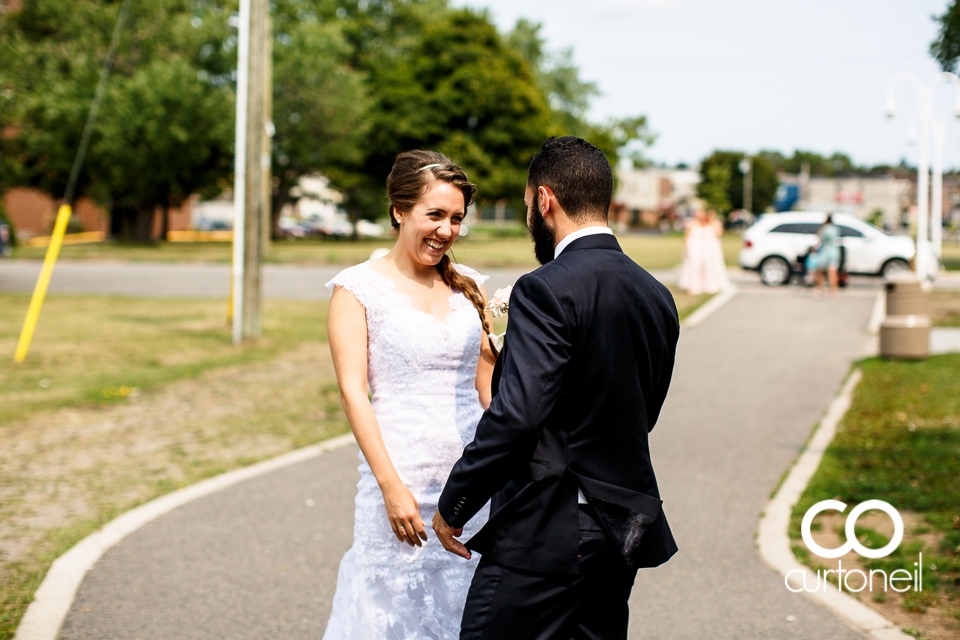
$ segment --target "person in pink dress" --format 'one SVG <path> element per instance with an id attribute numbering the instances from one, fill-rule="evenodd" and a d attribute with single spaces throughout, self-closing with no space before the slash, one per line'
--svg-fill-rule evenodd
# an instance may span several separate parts
<path id="1" fill-rule="evenodd" d="M 694 217 L 687 223 L 684 233 L 684 256 L 678 287 L 692 295 L 713 294 L 730 287 L 720 239 L 723 233 L 723 227 L 714 210 L 698 209 Z"/>

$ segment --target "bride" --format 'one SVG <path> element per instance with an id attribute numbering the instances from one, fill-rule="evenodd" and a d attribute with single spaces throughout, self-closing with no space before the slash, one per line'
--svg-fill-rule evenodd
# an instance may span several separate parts
<path id="1" fill-rule="evenodd" d="M 461 168 L 439 153 L 419 150 L 399 154 L 387 180 L 391 221 L 399 233 L 395 246 L 385 257 L 347 268 L 326 284 L 332 291 L 328 320 L 329 342 L 346 415 L 361 450 L 360 478 L 355 505 L 354 544 L 341 560 L 331 615 L 324 636 L 325 640 L 445 639 L 458 637 L 462 611 L 477 560 L 466 561 L 445 551 L 425 530 L 424 521 L 434 513 L 443 484 L 466 444 L 472 441 L 477 422 L 490 401 L 490 382 L 496 357 L 485 336 L 492 330 L 482 283 L 487 279 L 472 269 L 452 263 L 447 253 L 457 238 L 468 207 L 477 191 Z M 486 522 L 485 512 L 471 521 L 463 534 L 468 538 Z"/>

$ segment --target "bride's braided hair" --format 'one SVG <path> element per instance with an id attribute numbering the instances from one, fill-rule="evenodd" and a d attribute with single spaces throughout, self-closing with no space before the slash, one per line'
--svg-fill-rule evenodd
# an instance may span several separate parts
<path id="1" fill-rule="evenodd" d="M 446 182 L 459 189 L 463 193 L 465 209 L 474 202 L 477 189 L 461 168 L 444 155 L 437 152 L 422 150 L 414 150 L 399 154 L 387 179 L 387 190 L 390 203 L 389 214 L 392 226 L 398 230 L 399 223 L 394 214 L 395 210 L 408 212 L 416 205 L 428 187 L 436 181 Z M 436 267 L 444 283 L 449 287 L 464 294 L 477 310 L 485 333 L 492 333 L 492 327 L 488 326 L 483 298 L 478 286 L 474 279 L 464 275 L 455 269 L 449 255 L 445 253 Z"/>

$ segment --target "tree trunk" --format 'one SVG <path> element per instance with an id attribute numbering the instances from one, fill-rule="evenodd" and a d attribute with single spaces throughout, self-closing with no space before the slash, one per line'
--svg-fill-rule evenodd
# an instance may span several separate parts
<path id="1" fill-rule="evenodd" d="M 152 230 L 156 207 L 152 206 L 126 207 L 114 206 L 111 212 L 111 234 L 116 238 L 127 242 L 144 243 L 149 243 L 153 241 Z"/>
<path id="2" fill-rule="evenodd" d="M 162 208 L 162 220 L 161 229 L 160 240 L 166 240 L 169 230 L 169 206 L 165 203 Z"/>

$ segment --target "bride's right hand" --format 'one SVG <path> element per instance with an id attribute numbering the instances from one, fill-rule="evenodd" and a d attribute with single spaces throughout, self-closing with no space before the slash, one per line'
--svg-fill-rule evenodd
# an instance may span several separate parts
<path id="1" fill-rule="evenodd" d="M 399 480 L 381 488 L 387 513 L 392 530 L 399 541 L 408 543 L 412 546 L 422 546 L 422 541 L 427 541 L 427 535 L 420 515 L 418 503 L 409 489 Z"/>

